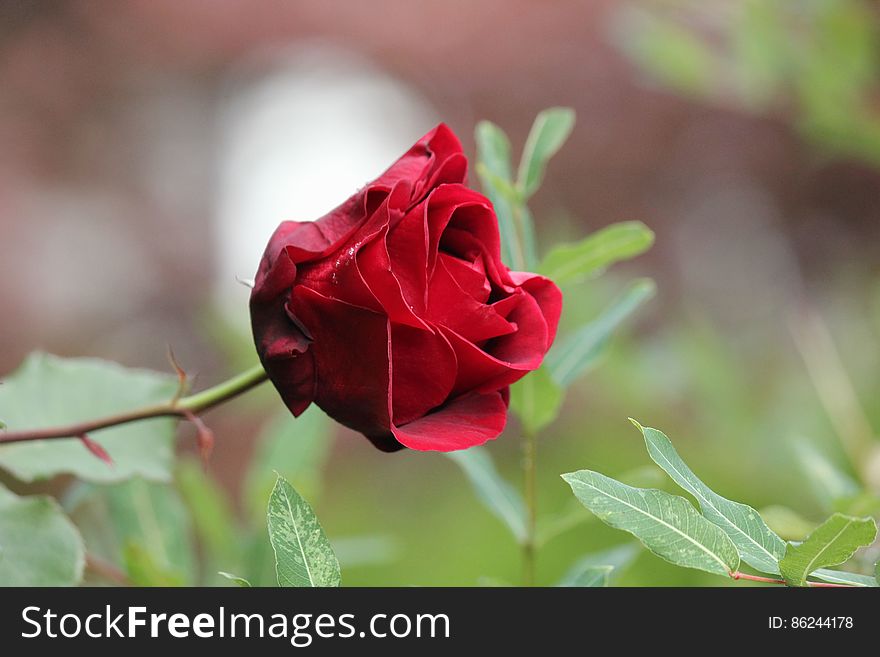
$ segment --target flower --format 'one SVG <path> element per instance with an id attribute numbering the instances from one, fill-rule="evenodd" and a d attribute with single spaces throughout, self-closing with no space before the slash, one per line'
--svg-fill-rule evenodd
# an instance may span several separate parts
<path id="1" fill-rule="evenodd" d="M 299 415 L 313 402 L 338 422 L 361 433 L 386 452 L 402 448 L 447 451 L 467 448 L 497 437 L 505 427 L 510 385 L 539 366 L 554 339 L 562 305 L 561 293 L 553 282 L 536 274 L 511 271 L 501 262 L 498 220 L 489 199 L 466 186 L 467 161 L 457 137 L 442 123 L 419 141 L 379 177 L 328 214 L 314 222 L 283 222 L 273 234 L 260 264 L 250 302 L 253 332 L 261 363 L 292 414 Z"/>

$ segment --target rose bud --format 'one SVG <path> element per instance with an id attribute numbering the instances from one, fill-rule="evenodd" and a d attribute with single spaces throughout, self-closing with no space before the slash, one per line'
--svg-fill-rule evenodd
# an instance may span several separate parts
<path id="1" fill-rule="evenodd" d="M 489 199 L 466 186 L 467 161 L 457 137 L 442 123 L 418 142 L 377 179 L 316 222 L 283 222 L 273 234 L 260 264 L 250 302 L 253 333 L 261 362 L 290 411 L 297 417 L 313 402 L 338 422 L 365 435 L 381 450 L 413 449 L 449 451 L 467 448 L 497 437 L 505 427 L 510 385 L 539 366 L 554 339 L 562 305 L 561 293 L 553 282 L 535 274 L 510 271 L 501 261 L 498 222 Z"/>

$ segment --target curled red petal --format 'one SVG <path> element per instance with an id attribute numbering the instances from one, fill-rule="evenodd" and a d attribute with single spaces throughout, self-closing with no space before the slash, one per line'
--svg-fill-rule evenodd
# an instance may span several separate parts
<path id="1" fill-rule="evenodd" d="M 391 428 L 395 437 L 402 445 L 412 449 L 424 451 L 454 451 L 479 445 L 495 438 L 501 434 L 506 424 L 507 406 L 500 391 L 488 393 L 470 393 L 452 401 L 439 409 L 403 426 Z"/>

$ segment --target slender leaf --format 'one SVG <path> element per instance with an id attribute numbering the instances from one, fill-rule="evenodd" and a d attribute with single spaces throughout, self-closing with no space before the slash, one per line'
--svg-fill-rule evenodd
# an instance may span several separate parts
<path id="1" fill-rule="evenodd" d="M 192 458 L 181 462 L 176 472 L 177 487 L 184 502 L 188 509 L 200 547 L 202 559 L 206 564 L 205 574 L 212 578 L 213 568 L 220 565 L 230 567 L 240 562 L 242 553 L 237 524 L 230 501 L 217 481 L 206 473 L 201 463 Z"/>
<path id="2" fill-rule="evenodd" d="M 743 561 L 762 572 L 774 574 L 779 573 L 778 561 L 785 555 L 785 542 L 769 529 L 756 510 L 749 506 L 729 500 L 717 494 L 704 484 L 683 461 L 666 435 L 656 429 L 645 427 L 631 419 L 633 423 L 642 433 L 650 456 L 679 486 L 697 499 L 704 517 L 718 526 L 731 538 Z"/>
<path id="3" fill-rule="evenodd" d="M 785 555 L 779 564 L 782 575 L 791 586 L 804 586 L 808 576 L 817 569 L 844 563 L 852 556 L 859 547 L 871 544 L 876 536 L 877 528 L 873 518 L 858 518 L 835 513 L 814 531 L 800 544 L 788 544 Z"/>
<path id="4" fill-rule="evenodd" d="M 218 571 L 218 575 L 232 582 L 238 586 L 245 588 L 249 588 L 253 585 L 246 579 L 227 572 L 222 571 Z"/>
<path id="5" fill-rule="evenodd" d="M 570 486 L 577 498 L 601 520 L 611 526 L 631 533 L 652 552 L 674 564 L 727 576 L 738 569 L 740 560 L 735 545 L 721 529 L 701 516 L 686 499 L 653 489 L 634 488 L 598 473 L 586 470 L 561 475 Z"/>
<path id="6" fill-rule="evenodd" d="M 526 200 L 540 187 L 549 160 L 558 152 L 570 135 L 575 121 L 575 112 L 570 108 L 555 107 L 544 110 L 538 114 L 525 144 L 518 172 L 517 185 Z"/>
<path id="7" fill-rule="evenodd" d="M 11 430 L 37 429 L 83 421 L 168 401 L 177 388 L 177 378 L 145 370 L 126 369 L 115 363 L 89 358 L 65 359 L 43 353 L 33 353 L 0 387 L 0 411 Z M 173 419 L 161 418 L 101 430 L 89 436 L 108 452 L 113 462 L 113 467 L 93 456 L 77 439 L 33 441 L 0 446 L 0 466 L 22 480 L 28 482 L 65 473 L 93 482 L 115 482 L 138 476 L 161 481 L 170 481 L 175 423 Z"/>
<path id="8" fill-rule="evenodd" d="M 83 574 L 85 554 L 82 538 L 76 528 L 54 500 L 47 496 L 20 497 L 0 486 L 0 586 L 71 586 L 79 583 Z"/>
<path id="9" fill-rule="evenodd" d="M 510 198 L 509 189 L 513 187 L 512 179 L 510 142 L 503 130 L 489 121 L 482 121 L 476 126 L 475 135 L 478 156 L 477 173 L 480 178 L 484 191 L 491 201 L 498 219 L 501 239 L 502 260 L 517 269 L 525 269 L 525 258 L 523 249 L 515 222 L 514 213 L 515 202 Z"/>
<path id="10" fill-rule="evenodd" d="M 526 431 L 536 433 L 554 421 L 558 416 L 564 397 L 564 392 L 552 379 L 546 368 L 541 368 L 529 374 L 511 387 L 510 407 L 519 417 Z"/>
<path id="11" fill-rule="evenodd" d="M 445 453 L 446 457 L 451 459 L 459 466 L 470 481 L 480 502 L 508 527 L 517 540 L 522 541 L 526 534 L 526 515 L 525 504 L 516 489 L 503 479 L 496 469 L 489 453 L 484 447 L 473 447 L 466 450 Z"/>
<path id="12" fill-rule="evenodd" d="M 656 288 L 654 282 L 648 279 L 637 280 L 597 318 L 560 342 L 549 353 L 545 362 L 551 376 L 556 383 L 564 388 L 593 366 L 601 353 L 614 330 L 645 301 L 653 297 Z"/>
<path id="13" fill-rule="evenodd" d="M 620 261 L 632 258 L 648 250 L 654 242 L 654 233 L 638 220 L 613 224 L 598 231 L 575 243 L 558 245 L 550 251 L 539 266 L 538 271 L 560 285 L 598 275 L 608 267 Z"/>
<path id="14" fill-rule="evenodd" d="M 279 587 L 335 587 L 340 585 L 340 566 L 331 546 L 311 507 L 283 477 L 279 476 L 269 499 L 267 519 L 270 541 L 275 553 L 276 573 Z"/>
<path id="15" fill-rule="evenodd" d="M 598 587 L 607 587 L 609 584 L 610 576 L 615 567 L 609 565 L 602 565 L 598 566 L 590 566 L 585 568 L 567 583 L 564 585 L 570 587 L 581 587 L 585 588 Z"/>
<path id="16" fill-rule="evenodd" d="M 861 587 L 878 587 L 880 584 L 873 576 L 863 575 L 843 571 L 827 569 L 816 569 L 810 576 L 826 582 L 851 585 Z"/>
<path id="17" fill-rule="evenodd" d="M 616 547 L 596 553 L 586 555 L 580 558 L 566 573 L 556 586 L 561 587 L 584 586 L 576 583 L 581 580 L 582 574 L 588 573 L 597 568 L 608 568 L 605 586 L 612 584 L 613 580 L 629 567 L 641 551 L 637 543 L 626 543 Z"/>

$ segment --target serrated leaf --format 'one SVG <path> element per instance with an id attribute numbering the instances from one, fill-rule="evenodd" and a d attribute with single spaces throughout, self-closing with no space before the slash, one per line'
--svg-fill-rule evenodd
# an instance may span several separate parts
<path id="1" fill-rule="evenodd" d="M 858 518 L 835 513 L 814 531 L 801 543 L 796 545 L 791 543 L 787 545 L 785 556 L 780 560 L 780 573 L 791 586 L 805 586 L 807 577 L 817 569 L 841 564 L 847 561 L 859 547 L 871 544 L 876 536 L 877 528 L 873 518 Z"/>
<path id="2" fill-rule="evenodd" d="M 76 528 L 54 500 L 47 496 L 35 496 L 19 497 L 0 485 L 0 586 L 8 587 L 15 586 L 37 587 L 50 586 L 72 586 L 78 584 L 82 578 L 85 560 L 85 552 L 82 539 Z"/>
<path id="3" fill-rule="evenodd" d="M 844 584 L 861 587 L 878 587 L 880 584 L 873 576 L 863 575 L 844 571 L 825 569 L 819 569 L 811 573 L 811 577 L 830 583 Z"/>
<path id="4" fill-rule="evenodd" d="M 232 582 L 240 587 L 247 588 L 251 588 L 251 583 L 246 579 L 227 572 L 222 571 L 218 571 L 218 575 Z"/>
<path id="5" fill-rule="evenodd" d="M 30 354 L 22 365 L 0 385 L 0 411 L 11 430 L 37 429 L 83 421 L 168 401 L 177 390 L 177 378 L 145 370 L 128 369 L 111 362 L 88 358 L 64 359 L 44 353 Z M 161 481 L 170 481 L 173 456 L 175 420 L 167 418 L 159 418 L 101 430 L 90 436 L 106 450 L 113 462 L 112 467 L 95 457 L 76 439 L 48 440 L 0 445 L 0 466 L 21 480 L 28 482 L 67 473 L 92 482 L 115 482 L 138 476 Z"/>
<path id="6" fill-rule="evenodd" d="M 562 475 L 580 501 L 601 520 L 611 526 L 631 533 L 653 553 L 674 564 L 727 576 L 738 569 L 740 560 L 735 546 L 729 537 L 717 526 L 707 520 L 684 498 L 653 489 L 634 488 L 593 471 L 583 470 Z"/>
<path id="7" fill-rule="evenodd" d="M 559 245 L 553 248 L 544 259 L 537 271 L 560 285 L 598 275 L 608 267 L 620 261 L 635 257 L 648 250 L 654 242 L 654 233 L 640 221 L 631 221 L 613 224 L 591 234 L 579 242 Z"/>
<path id="8" fill-rule="evenodd" d="M 269 499 L 267 518 L 270 541 L 275 554 L 276 574 L 279 587 L 338 587 L 341 579 L 339 563 L 327 538 L 311 507 L 283 477 L 279 476 Z"/>
<path id="9" fill-rule="evenodd" d="M 541 368 L 528 374 L 522 379 L 511 387 L 510 407 L 518 416 L 527 432 L 536 433 L 554 421 L 558 416 L 564 397 L 564 392 L 551 378 L 546 368 Z"/>
<path id="10" fill-rule="evenodd" d="M 279 473 L 301 494 L 314 501 L 320 496 L 323 472 L 332 444 L 332 426 L 327 417 L 317 406 L 313 405 L 295 420 L 286 409 L 274 416 L 261 431 L 257 443 L 254 456 L 249 463 L 244 482 L 245 499 L 255 518 L 264 514 L 266 501 L 276 483 Z"/>
<path id="11" fill-rule="evenodd" d="M 557 107 L 546 109 L 538 114 L 525 144 L 518 172 L 517 185 L 523 197 L 527 200 L 540 186 L 549 160 L 558 152 L 570 135 L 575 121 L 575 112 L 570 108 Z"/>
<path id="12" fill-rule="evenodd" d="M 124 569 L 136 584 L 143 586 L 189 585 L 195 584 L 195 554 L 189 513 L 175 489 L 170 486 L 137 478 L 120 484 L 108 485 L 81 484 L 73 499 L 66 503 L 70 513 L 80 528 L 89 551 Z"/>
<path id="13" fill-rule="evenodd" d="M 653 281 L 646 279 L 636 281 L 597 318 L 561 341 L 548 353 L 545 363 L 552 379 L 564 389 L 594 365 L 615 329 L 645 301 L 653 297 L 656 287 Z"/>
<path id="14" fill-rule="evenodd" d="M 650 457 L 683 489 L 695 497 L 705 518 L 718 526 L 731 538 L 743 561 L 762 572 L 773 574 L 779 573 L 778 561 L 785 553 L 785 543 L 768 527 L 755 509 L 747 505 L 729 500 L 719 495 L 706 486 L 685 463 L 665 434 L 653 428 L 643 427 L 635 420 L 631 420 L 643 435 Z"/>
<path id="15" fill-rule="evenodd" d="M 503 261 L 516 269 L 525 269 L 525 255 L 514 219 L 514 204 L 510 198 L 508 189 L 512 188 L 511 149 L 509 140 L 502 129 L 489 121 L 482 121 L 476 125 L 475 136 L 478 163 L 476 169 L 484 191 L 492 203 L 499 223 L 502 257 Z"/>
<path id="16" fill-rule="evenodd" d="M 472 484 L 478 498 L 484 505 L 491 512 L 507 526 L 518 541 L 522 541 L 526 535 L 526 512 L 525 505 L 518 491 L 500 476 L 493 463 L 490 454 L 486 448 L 477 446 L 465 450 L 443 453 L 459 466 Z"/>

